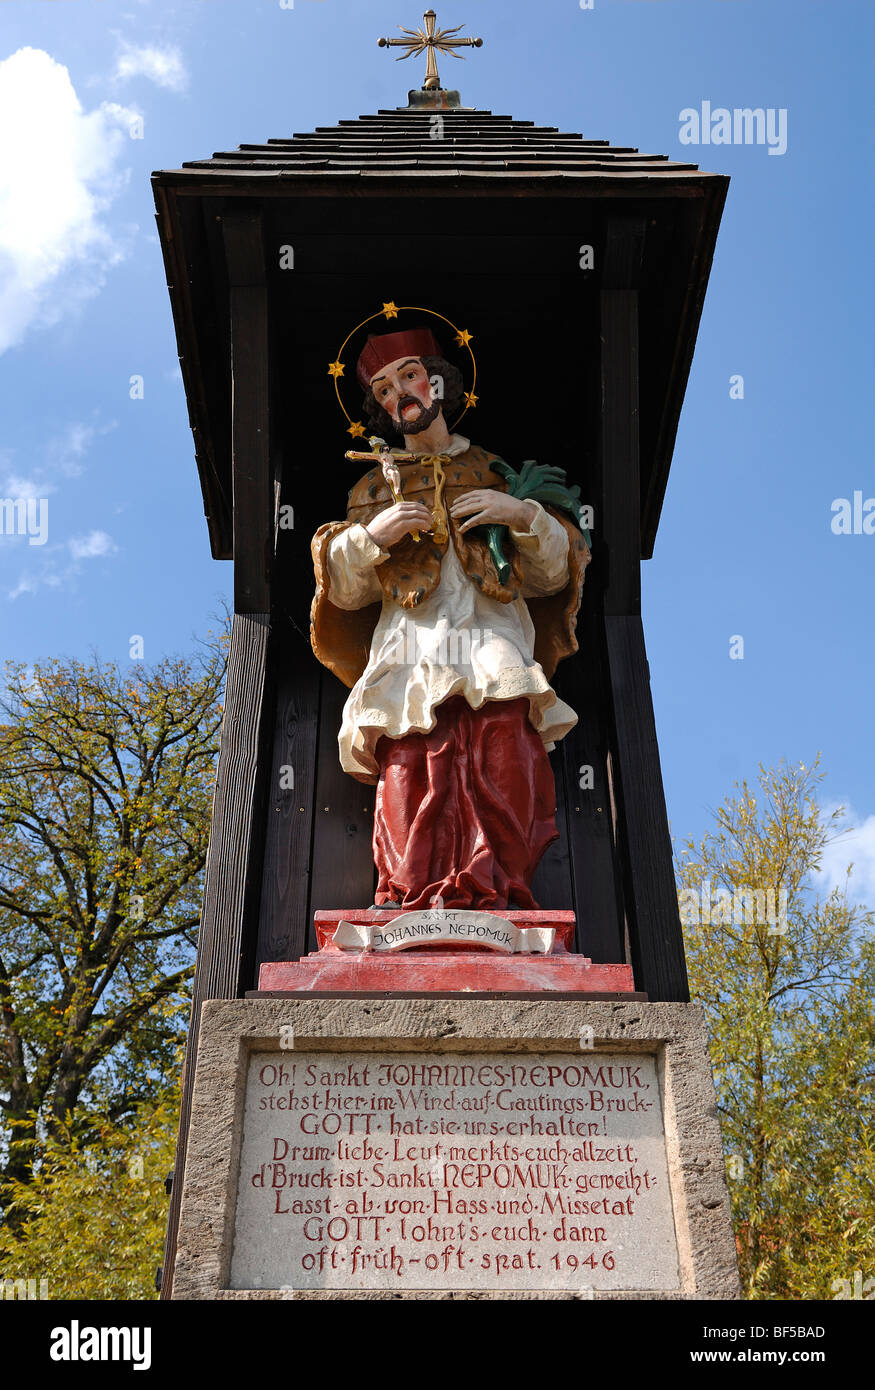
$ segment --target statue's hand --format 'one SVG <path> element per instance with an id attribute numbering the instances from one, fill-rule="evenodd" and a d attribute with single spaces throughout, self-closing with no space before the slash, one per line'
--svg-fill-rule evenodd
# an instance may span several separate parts
<path id="1" fill-rule="evenodd" d="M 536 503 L 512 497 L 493 488 L 480 488 L 459 496 L 450 508 L 450 514 L 457 523 L 460 532 L 464 532 L 474 527 L 486 524 L 502 524 L 521 532 L 529 531 L 537 511 Z"/>
<path id="2" fill-rule="evenodd" d="M 381 512 L 369 522 L 365 528 L 369 536 L 381 549 L 385 549 L 412 532 L 430 530 L 433 524 L 431 511 L 422 503 L 406 501 L 394 504 Z"/>

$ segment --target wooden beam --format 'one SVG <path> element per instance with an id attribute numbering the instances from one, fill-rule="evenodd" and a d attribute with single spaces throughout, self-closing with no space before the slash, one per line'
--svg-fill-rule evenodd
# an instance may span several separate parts
<path id="1" fill-rule="evenodd" d="M 601 313 L 601 516 L 594 519 L 603 546 L 605 571 L 604 613 L 640 613 L 640 471 L 638 351 L 638 281 L 643 256 L 645 225 L 642 218 L 613 218 L 608 223 L 602 272 Z"/>
<path id="2" fill-rule="evenodd" d="M 228 386 L 223 373 L 218 380 L 215 370 L 216 333 L 214 319 L 216 295 L 208 277 L 199 272 L 206 258 L 203 220 L 200 207 L 188 199 L 181 204 L 167 191 L 156 187 L 156 220 L 163 253 L 189 420 L 202 487 L 213 558 L 222 558 L 231 529 L 231 502 L 225 488 L 224 471 L 216 457 L 216 421 L 221 418 L 220 401 Z"/>
<path id="3" fill-rule="evenodd" d="M 267 613 L 234 616 L 225 695 L 225 704 L 198 944 L 191 1019 L 183 1075 L 182 1103 L 165 1256 L 162 1299 L 170 1296 L 195 1065 L 201 1005 L 206 998 L 240 998 L 254 983 L 252 972 L 263 854 L 265 770 L 269 765 L 267 742 L 274 719 L 268 679 L 268 644 L 271 620 Z"/>
<path id="4" fill-rule="evenodd" d="M 232 409 L 232 450 L 234 566 L 234 612 L 262 613 L 270 610 L 270 582 L 273 551 L 274 491 L 271 461 L 269 379 L 268 299 L 260 208 L 249 208 L 225 213 L 222 223 L 230 290 Z"/>
<path id="5" fill-rule="evenodd" d="M 556 787 L 556 824 L 561 837 L 547 848 L 533 876 L 531 890 L 535 899 L 541 907 L 567 909 L 574 906 L 568 816 L 568 799 L 566 793 L 565 767 L 561 745 L 549 755 Z"/>
<path id="6" fill-rule="evenodd" d="M 256 966 L 254 988 L 261 963 L 297 959 L 307 952 L 310 927 L 310 883 L 313 846 L 317 743 L 319 730 L 321 670 L 310 648 L 306 634 L 286 619 L 278 628 L 279 666 L 272 764 L 270 778 Z"/>
<path id="7" fill-rule="evenodd" d="M 560 665 L 555 683 L 558 694 L 578 713 L 578 723 L 560 744 L 565 770 L 564 787 L 574 906 L 577 919 L 577 949 L 597 962 L 627 962 L 623 925 L 622 879 L 618 872 L 616 836 L 611 814 L 611 795 L 608 776 L 610 697 L 607 681 L 602 612 L 594 560 L 588 573 L 578 625 L 580 652 Z"/>
<path id="8" fill-rule="evenodd" d="M 654 1001 L 689 1001 L 689 990 L 665 802 L 642 623 L 638 616 L 613 616 L 605 620 L 620 776 L 620 820 L 623 827 L 628 864 L 628 894 L 631 904 L 630 938 L 635 985 Z"/>
<path id="9" fill-rule="evenodd" d="M 636 986 L 654 1000 L 688 1000 L 688 986 L 665 803 L 640 610 L 640 499 L 638 341 L 638 282 L 643 258 L 645 225 L 642 218 L 613 218 L 608 221 L 601 298 L 601 527 L 595 522 L 608 556 L 604 598 L 605 644 L 613 727 L 614 794 L 618 818 L 619 866 L 623 879 L 627 924 Z"/>
<path id="10" fill-rule="evenodd" d="M 376 885 L 376 872 L 372 848 L 375 787 L 361 783 L 343 770 L 339 761 L 338 737 L 344 705 L 350 692 L 329 670 L 322 668 L 320 714 L 317 751 L 317 771 L 309 921 L 311 949 L 315 949 L 313 914 L 317 910 L 371 906 Z"/>

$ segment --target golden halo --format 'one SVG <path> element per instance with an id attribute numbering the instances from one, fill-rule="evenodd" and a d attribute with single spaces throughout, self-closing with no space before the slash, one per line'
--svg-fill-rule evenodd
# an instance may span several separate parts
<path id="1" fill-rule="evenodd" d="M 476 406 L 477 398 L 475 394 L 476 380 L 476 361 L 471 346 L 472 334 L 464 329 L 459 329 L 449 318 L 435 311 L 418 306 L 396 306 L 393 301 L 384 302 L 381 309 L 363 320 L 352 329 L 342 343 L 335 359 L 328 367 L 328 372 L 333 378 L 338 403 L 349 425 L 348 433 L 355 437 L 367 435 L 367 430 L 361 421 L 354 421 L 347 410 L 341 397 L 340 384 L 346 364 L 343 360 L 343 354 L 352 337 L 375 319 L 384 318 L 388 321 L 397 317 L 402 312 L 416 312 L 437 318 L 450 327 L 456 335 L 456 345 L 467 349 L 471 362 L 472 374 L 470 390 L 464 392 L 465 405 L 459 416 L 448 428 L 453 431 L 468 411 Z"/>

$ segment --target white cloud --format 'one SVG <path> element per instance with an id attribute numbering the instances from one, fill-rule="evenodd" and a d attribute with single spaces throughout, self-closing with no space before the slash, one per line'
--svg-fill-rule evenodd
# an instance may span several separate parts
<path id="1" fill-rule="evenodd" d="M 822 888 L 828 892 L 837 887 L 844 888 L 847 881 L 849 896 L 855 900 L 875 906 L 875 814 L 863 818 L 846 806 L 845 822 L 839 823 L 839 831 L 823 852 L 819 878 Z M 853 829 L 841 833 L 841 824 L 849 824 Z M 846 870 L 853 864 L 850 880 L 846 880 Z"/>
<path id="2" fill-rule="evenodd" d="M 127 179 L 119 167 L 129 128 L 138 113 L 107 102 L 90 112 L 85 112 L 74 90 L 68 70 L 44 51 L 26 46 L 0 64 L 0 352 L 21 342 L 32 325 L 51 325 L 101 288 L 109 269 L 124 257 L 126 246 L 102 218 Z"/>
<path id="3" fill-rule="evenodd" d="M 47 496 L 57 490 L 57 478 L 78 478 L 84 471 L 83 460 L 95 439 L 112 431 L 118 426 L 115 420 L 100 424 L 88 424 L 77 421 L 71 422 L 58 434 L 49 439 L 41 452 L 42 456 L 28 476 L 14 468 L 13 461 L 16 451 L 12 449 L 0 450 L 0 496 L 17 498 L 34 498 Z"/>
<path id="4" fill-rule="evenodd" d="M 10 599 L 73 585 L 85 561 L 112 556 L 118 552 L 118 547 L 105 531 L 98 529 L 60 541 L 56 539 L 58 522 L 48 517 L 47 504 L 45 514 L 50 523 L 45 539 L 52 543 L 28 544 L 22 536 L 14 536 L 12 544 L 0 546 L 0 560 L 6 555 L 18 567 L 23 553 L 27 556 L 27 568 L 20 571 L 18 579 L 6 592 Z M 77 478 L 84 470 L 83 459 L 95 440 L 116 428 L 118 422 L 88 423 L 73 421 L 47 442 L 28 476 L 12 467 L 15 450 L 0 450 L 0 496 L 16 498 L 46 498 L 58 490 L 54 480 Z"/>
<path id="5" fill-rule="evenodd" d="M 10 599 L 15 599 L 23 595 L 36 593 L 41 587 L 57 588 L 64 582 L 67 576 L 55 570 L 45 569 L 38 574 L 34 572 L 23 574 L 16 585 L 7 592 Z"/>
<path id="6" fill-rule="evenodd" d="M 188 81 L 188 75 L 179 49 L 171 45 L 136 45 L 121 39 L 121 50 L 117 57 L 114 78 L 124 80 L 139 76 L 145 77 L 163 88 L 178 92 L 184 90 Z"/>
<path id="7" fill-rule="evenodd" d="M 39 473 L 29 478 L 15 473 L 9 473 L 4 475 L 1 491 L 4 498 L 36 499 L 47 496 L 56 490 L 54 485 L 46 480 Z"/>
<path id="8" fill-rule="evenodd" d="M 93 530 L 85 536 L 72 538 L 68 543 L 71 556 L 77 561 L 105 556 L 114 553 L 117 548 L 111 537 L 105 532 L 100 530 Z"/>
<path id="9" fill-rule="evenodd" d="M 95 438 L 108 433 L 118 426 L 115 420 L 102 425 L 87 424 L 80 422 L 71 422 L 61 434 L 50 440 L 46 452 L 50 468 L 66 477 L 78 477 L 83 471 L 82 460 L 90 448 Z"/>
<path id="10" fill-rule="evenodd" d="M 105 558 L 118 553 L 118 547 L 106 532 L 95 529 L 87 534 L 71 538 L 66 543 L 47 546 L 37 552 L 35 559 L 7 592 L 9 599 L 16 599 L 24 595 L 33 595 L 44 589 L 56 590 L 62 587 L 65 591 L 73 587 L 85 561 L 98 558 Z"/>

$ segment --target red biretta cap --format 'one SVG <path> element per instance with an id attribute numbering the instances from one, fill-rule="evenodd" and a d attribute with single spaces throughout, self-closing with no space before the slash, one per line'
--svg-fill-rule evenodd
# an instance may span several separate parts
<path id="1" fill-rule="evenodd" d="M 372 379 L 387 363 L 408 357 L 443 356 L 441 349 L 430 329 L 422 327 L 388 334 L 369 336 L 357 362 L 357 377 L 363 388 L 368 391 Z"/>

